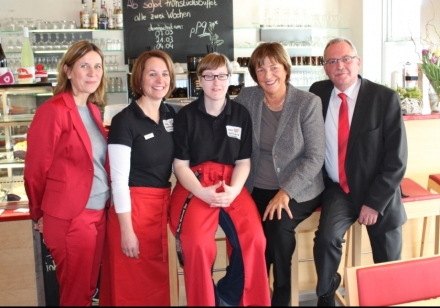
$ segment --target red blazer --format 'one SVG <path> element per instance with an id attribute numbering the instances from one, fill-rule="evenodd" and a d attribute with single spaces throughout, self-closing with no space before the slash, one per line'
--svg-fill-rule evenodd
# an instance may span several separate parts
<path id="1" fill-rule="evenodd" d="M 24 178 L 25 189 L 28 197 L 31 217 L 36 221 L 45 213 L 61 219 L 71 219 L 80 214 L 87 204 L 91 191 L 94 174 L 94 170 L 91 141 L 77 109 L 73 96 L 67 93 L 62 93 L 53 97 L 38 108 L 27 134 L 27 151 L 25 159 Z M 103 135 L 107 140 L 107 135 L 102 124 L 99 108 L 91 103 L 87 103 L 92 115 Z M 109 175 L 109 165 L 107 156 L 105 168 Z"/>

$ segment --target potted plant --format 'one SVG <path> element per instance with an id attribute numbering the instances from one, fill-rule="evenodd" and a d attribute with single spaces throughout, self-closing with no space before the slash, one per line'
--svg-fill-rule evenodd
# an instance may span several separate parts
<path id="1" fill-rule="evenodd" d="M 418 87 L 408 88 L 397 87 L 397 89 L 395 89 L 398 93 L 400 97 L 401 101 L 402 111 L 403 114 L 414 114 L 421 113 L 422 109 L 423 109 L 422 98 L 422 93 Z"/>

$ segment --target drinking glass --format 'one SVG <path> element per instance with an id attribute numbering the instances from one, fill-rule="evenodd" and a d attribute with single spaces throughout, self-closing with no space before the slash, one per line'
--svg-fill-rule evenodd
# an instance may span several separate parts
<path id="1" fill-rule="evenodd" d="M 47 30 L 52 29 L 52 23 L 48 21 L 44 21 L 43 24 L 42 29 L 43 29 Z"/>
<path id="2" fill-rule="evenodd" d="M 115 84 L 114 77 L 110 77 L 109 80 L 108 87 L 108 91 L 111 92 L 115 92 Z"/>
<path id="3" fill-rule="evenodd" d="M 114 77 L 114 90 L 117 92 L 121 92 L 123 87 L 122 82 L 122 78 L 120 77 Z"/>
<path id="4" fill-rule="evenodd" d="M 75 29 L 77 28 L 76 23 L 76 21 L 72 20 L 68 22 L 68 27 L 66 28 L 71 29 Z"/>
<path id="5" fill-rule="evenodd" d="M 69 47 L 73 45 L 75 43 L 74 34 L 75 33 L 70 33 L 71 38 L 69 42 L 68 40 L 68 43 Z"/>
<path id="6" fill-rule="evenodd" d="M 53 21 L 55 22 L 52 22 L 52 29 L 60 29 L 61 27 L 61 23 L 57 21 Z"/>
<path id="7" fill-rule="evenodd" d="M 37 45 L 37 50 L 42 51 L 42 50 L 46 50 L 46 45 L 43 38 L 43 34 L 37 34 L 39 35 L 39 39 Z"/>
<path id="8" fill-rule="evenodd" d="M 119 67 L 119 63 L 117 61 L 116 55 L 112 55 L 113 59 L 112 66 L 113 66 L 113 70 L 116 71 L 117 71 Z"/>
<path id="9" fill-rule="evenodd" d="M 21 51 L 22 47 L 22 42 L 21 35 L 17 34 L 15 34 L 16 39 L 14 47 L 14 51 L 19 52 Z"/>
<path id="10" fill-rule="evenodd" d="M 35 29 L 35 23 L 32 18 L 27 18 L 25 19 L 26 21 L 26 26 L 29 27 L 27 28 L 31 30 Z"/>
<path id="11" fill-rule="evenodd" d="M 53 50 L 53 46 L 54 47 L 52 43 L 50 34 L 48 33 L 46 33 L 46 39 L 44 41 L 45 46 L 45 50 Z"/>
<path id="12" fill-rule="evenodd" d="M 16 27 L 16 22 L 13 18 L 13 12 L 16 10 L 9 10 L 11 16 L 9 20 L 5 22 L 5 30 L 8 31 L 15 31 Z"/>
<path id="13" fill-rule="evenodd" d="M 104 57 L 104 61 L 105 67 L 107 71 L 111 71 L 112 69 L 111 65 L 111 61 L 109 60 L 111 60 L 109 55 L 105 55 Z"/>
<path id="14" fill-rule="evenodd" d="M 61 33 L 62 37 L 60 38 L 62 39 L 61 44 L 61 49 L 66 50 L 69 48 L 69 44 L 66 38 L 66 34 L 65 33 Z"/>
<path id="15" fill-rule="evenodd" d="M 59 33 L 55 33 L 55 41 L 53 43 L 53 49 L 58 50 L 62 49 L 61 48 L 61 42 L 59 38 Z"/>
<path id="16" fill-rule="evenodd" d="M 61 20 L 63 21 L 59 22 L 60 28 L 61 29 L 68 29 L 68 22 L 65 20 Z"/>
<path id="17" fill-rule="evenodd" d="M 16 22 L 16 30 L 18 30 L 22 31 L 25 26 L 26 28 L 26 21 L 22 19 L 18 19 Z"/>

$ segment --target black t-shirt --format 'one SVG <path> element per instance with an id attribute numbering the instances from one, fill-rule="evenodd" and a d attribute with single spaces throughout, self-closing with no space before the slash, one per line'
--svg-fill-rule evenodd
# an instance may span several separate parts
<path id="1" fill-rule="evenodd" d="M 190 160 L 190 166 L 195 166 L 208 161 L 220 163 L 228 165 L 235 165 L 235 161 L 250 158 L 252 150 L 252 126 L 250 114 L 244 106 L 228 98 L 224 110 L 216 117 L 210 115 L 206 112 L 203 96 L 196 100 L 181 109 L 176 116 L 174 126 L 175 158 L 182 160 Z"/>
<path id="2" fill-rule="evenodd" d="M 131 147 L 131 156 L 129 182 L 129 187 L 145 187 L 166 188 L 171 186 L 169 180 L 171 173 L 171 168 L 174 155 L 173 132 L 173 124 L 175 113 L 174 108 L 169 108 L 162 102 L 160 106 L 160 119 L 158 124 L 145 115 L 136 102 L 132 102 L 130 105 L 113 117 L 109 132 L 108 141 L 109 144 L 119 144 Z"/>

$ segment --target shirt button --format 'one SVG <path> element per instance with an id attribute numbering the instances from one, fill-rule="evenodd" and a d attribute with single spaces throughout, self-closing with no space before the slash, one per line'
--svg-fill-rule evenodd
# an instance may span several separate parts
<path id="1" fill-rule="evenodd" d="M 279 157 L 275 154 L 274 157 L 276 159 Z"/>
<path id="2" fill-rule="evenodd" d="M 280 168 L 277 168 L 277 169 L 278 174 L 281 170 Z"/>

